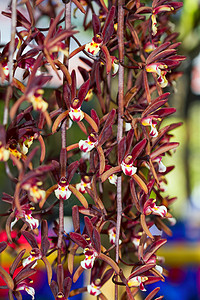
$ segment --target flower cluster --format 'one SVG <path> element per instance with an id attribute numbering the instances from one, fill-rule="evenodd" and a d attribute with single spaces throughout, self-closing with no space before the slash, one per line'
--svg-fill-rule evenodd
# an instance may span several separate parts
<path id="1" fill-rule="evenodd" d="M 171 213 L 171 205 L 175 198 L 163 193 L 167 182 L 166 177 L 174 168 L 166 157 L 171 156 L 179 144 L 171 141 L 172 136 L 171 131 L 182 124 L 165 124 L 165 119 L 176 111 L 168 102 L 170 88 L 180 75 L 177 69 L 184 57 L 177 54 L 178 44 L 169 17 L 181 7 L 182 3 L 165 0 L 157 0 L 147 5 L 138 1 L 122 1 L 72 0 L 75 17 L 78 9 L 83 16 L 83 27 L 86 32 L 93 30 L 93 34 L 86 44 L 81 44 L 71 23 L 71 0 L 59 4 L 59 14 L 56 1 L 23 1 L 27 13 L 21 13 L 21 6 L 17 2 L 16 19 L 16 28 L 17 38 L 12 36 L 11 41 L 4 46 L 0 55 L 0 75 L 2 83 L 9 82 L 2 89 L 2 98 L 5 104 L 3 112 L 3 125 L 0 125 L 0 162 L 5 165 L 5 173 L 12 182 L 9 186 L 9 195 L 3 192 L 2 201 L 7 203 L 6 211 L 2 213 L 6 220 L 5 227 L 8 242 L 0 242 L 0 252 L 11 253 L 9 245 L 19 246 L 20 239 L 24 238 L 31 248 L 27 255 L 25 248 L 12 254 L 17 254 L 8 271 L 0 266 L 0 275 L 6 282 L 2 289 L 9 293 L 9 299 L 21 299 L 21 292 L 25 291 L 34 299 L 36 291 L 32 286 L 32 277 L 37 271 L 37 261 L 41 259 L 46 268 L 49 286 L 55 299 L 65 300 L 83 292 L 106 300 L 102 286 L 106 283 L 126 286 L 122 299 L 133 300 L 139 291 L 146 291 L 146 285 L 165 280 L 166 271 L 163 267 L 163 260 L 156 253 L 167 241 L 161 235 L 154 235 L 154 227 L 171 236 L 169 225 L 176 222 Z M 90 279 L 86 286 L 77 288 L 71 285 L 79 279 L 82 272 L 88 272 Z M 72 215 L 73 230 L 64 227 L 64 215 L 67 209 L 67 215 Z M 45 15 L 49 17 L 49 23 L 46 28 L 39 28 L 38 21 Z M 75 69 L 70 70 L 71 60 L 75 55 L 79 56 Z M 145 299 L 151 299 L 156 295 L 159 289 L 155 288 Z M 14 14 L 10 11 L 5 11 L 2 16 L 12 19 Z M 72 39 L 78 45 L 70 52 Z M 49 259 L 53 253 L 56 260 L 51 264 Z M 59 79 L 59 87 L 55 87 L 55 78 Z M 124 271 L 126 265 L 131 265 L 132 269 Z M 19 70 L 23 73 L 21 79 L 18 75 Z M 50 224 L 50 231 L 46 219 Z"/>

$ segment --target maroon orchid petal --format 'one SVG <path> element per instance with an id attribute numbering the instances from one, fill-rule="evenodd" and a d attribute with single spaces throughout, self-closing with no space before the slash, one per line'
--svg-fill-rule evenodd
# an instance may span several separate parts
<path id="1" fill-rule="evenodd" d="M 44 236 L 41 241 L 41 249 L 43 256 L 47 256 L 46 255 L 50 247 L 50 243 L 47 236 Z"/>
<path id="2" fill-rule="evenodd" d="M 156 111 L 155 114 L 160 118 L 162 118 L 170 115 L 176 112 L 176 109 L 174 108 L 170 108 L 166 107 L 168 108 L 162 108 Z"/>
<path id="3" fill-rule="evenodd" d="M 103 132 L 103 134 L 101 138 L 100 140 L 99 138 L 98 145 L 101 146 L 109 139 L 109 138 L 112 134 L 112 127 L 110 124 Z"/>
<path id="4" fill-rule="evenodd" d="M 55 299 L 58 293 L 58 285 L 57 284 L 53 279 L 50 285 L 51 290 L 53 294 L 53 295 Z"/>
<path id="5" fill-rule="evenodd" d="M 157 240 L 151 245 L 146 249 L 145 253 L 143 258 L 144 262 L 147 262 L 154 253 L 163 245 L 168 241 L 165 239 L 159 239 Z"/>
<path id="6" fill-rule="evenodd" d="M 173 142 L 169 142 L 171 143 L 166 143 L 157 148 L 156 150 L 152 152 L 150 156 L 152 160 L 158 156 L 170 150 L 177 148 L 179 145 L 179 143 Z"/>
<path id="7" fill-rule="evenodd" d="M 87 81 L 83 83 L 79 89 L 78 94 L 77 96 L 80 102 L 80 106 L 81 105 L 85 98 L 89 89 L 90 81 L 90 79 L 87 80 Z"/>
<path id="8" fill-rule="evenodd" d="M 126 137 L 123 137 L 118 144 L 118 163 L 119 165 L 123 162 L 122 161 L 124 158 L 126 150 Z"/>
<path id="9" fill-rule="evenodd" d="M 106 271 L 103 276 L 101 280 L 101 286 L 102 286 L 110 279 L 113 274 L 113 269 L 110 269 Z"/>
<path id="10" fill-rule="evenodd" d="M 91 242 L 93 241 L 93 234 L 94 226 L 91 221 L 89 217 L 88 219 L 87 215 L 86 217 L 84 217 L 85 224 L 87 232 L 90 238 Z"/>
<path id="11" fill-rule="evenodd" d="M 170 93 L 166 93 L 162 95 L 157 98 L 149 104 L 147 108 L 143 111 L 142 116 L 142 117 L 146 117 L 148 115 L 152 113 L 162 106 L 168 101 L 168 96 L 169 98 Z"/>
<path id="12" fill-rule="evenodd" d="M 34 235 L 31 233 L 27 231 L 22 231 L 22 234 L 26 239 L 33 249 L 34 248 L 39 248 L 38 245 L 38 244 Z"/>
<path id="13" fill-rule="evenodd" d="M 76 74 L 75 70 L 72 70 L 71 77 L 72 81 L 71 88 L 71 99 L 73 100 L 76 96 Z"/>
<path id="14" fill-rule="evenodd" d="M 101 28 L 101 24 L 99 18 L 96 14 L 93 14 L 92 17 L 92 24 L 93 28 L 94 36 L 100 32 Z"/>
<path id="15" fill-rule="evenodd" d="M 113 125 L 111 124 L 115 121 L 114 120 L 116 114 L 116 110 L 114 109 L 112 109 L 110 113 L 108 115 L 106 119 L 105 123 L 101 132 L 99 136 L 99 140 L 100 140 L 105 130 L 105 128 L 106 130 L 108 126 Z"/>
<path id="16" fill-rule="evenodd" d="M 66 298 L 66 300 L 69 296 L 70 291 L 72 284 L 72 279 L 70 277 L 66 277 L 64 280 L 63 284 L 64 294 Z"/>
<path id="17" fill-rule="evenodd" d="M 150 263 L 143 265 L 137 268 L 133 271 L 129 277 L 129 279 L 133 278 L 134 277 L 144 273 L 144 272 L 148 271 L 154 267 L 155 267 L 156 263 Z M 145 282 L 146 284 L 146 281 Z"/>
<path id="18" fill-rule="evenodd" d="M 18 27 L 22 27 L 20 26 L 24 27 L 29 30 L 31 28 L 31 24 L 24 16 L 19 10 L 16 10 L 17 14 L 17 22 L 16 26 Z M 3 11 L 2 14 L 7 17 L 11 18 L 11 13 Z"/>
<path id="19" fill-rule="evenodd" d="M 169 42 L 167 42 L 161 45 L 152 52 L 148 57 L 146 63 L 149 64 L 150 64 L 155 61 L 154 58 L 156 55 L 162 51 L 163 51 L 170 45 L 172 44 Z"/>
<path id="20" fill-rule="evenodd" d="M 131 153 L 133 162 L 137 159 L 137 158 L 142 152 L 145 148 L 147 141 L 145 138 L 144 139 L 136 144 L 133 149 Z"/>
<path id="21" fill-rule="evenodd" d="M 92 241 L 93 246 L 98 253 L 102 252 L 101 251 L 101 240 L 100 235 L 96 228 L 94 228 L 93 233 L 93 243 Z"/>
<path id="22" fill-rule="evenodd" d="M 91 111 L 91 118 L 94 120 L 98 127 L 100 126 L 100 121 L 96 111 L 93 109 Z"/>
<path id="23" fill-rule="evenodd" d="M 130 148 L 131 148 L 134 136 L 134 130 L 133 128 L 129 130 L 126 138 L 126 148 L 125 157 L 129 152 L 130 154 Z"/>
<path id="24" fill-rule="evenodd" d="M 157 282 L 161 280 L 161 278 L 157 276 L 158 277 L 154 276 L 148 276 L 148 280 L 146 282 L 145 280 L 145 284 L 149 285 L 147 284 L 152 284 Z"/>
<path id="25" fill-rule="evenodd" d="M 7 243 L 3 241 L 4 242 L 0 242 L 0 253 L 4 251 L 6 249 L 7 245 Z"/>
<path id="26" fill-rule="evenodd" d="M 76 232 L 80 232 L 80 223 L 79 212 L 77 204 L 76 206 L 75 204 L 72 208 L 72 219 L 75 233 Z"/>
<path id="27" fill-rule="evenodd" d="M 160 287 L 155 288 L 152 292 L 150 292 L 146 298 L 143 300 L 152 300 L 155 295 L 157 294 L 160 289 Z"/>
<path id="28" fill-rule="evenodd" d="M 18 267 L 20 262 L 21 262 L 22 258 L 26 251 L 25 249 L 21 251 L 20 250 L 20 254 L 19 252 L 18 254 L 10 267 L 9 272 L 10 270 L 10 274 L 12 277 L 15 271 Z"/>
<path id="29" fill-rule="evenodd" d="M 76 161 L 72 163 L 68 166 L 67 171 L 67 181 L 70 182 L 71 182 L 71 181 L 73 177 L 76 172 L 79 165 L 79 161 Z"/>
<path id="30" fill-rule="evenodd" d="M 88 244 L 88 243 L 84 237 L 80 234 L 79 233 L 75 233 L 71 232 L 70 234 L 70 238 L 82 248 L 85 249 Z"/>
<path id="31" fill-rule="evenodd" d="M 107 29 L 109 24 L 112 24 L 114 22 L 115 14 L 115 6 L 112 6 L 108 14 L 102 30 L 103 37 L 105 38 L 106 32 Z M 110 37 L 112 34 L 111 32 Z"/>

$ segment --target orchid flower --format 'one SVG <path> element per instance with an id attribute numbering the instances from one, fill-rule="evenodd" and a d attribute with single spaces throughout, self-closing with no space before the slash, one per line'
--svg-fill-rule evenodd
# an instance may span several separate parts
<path id="1" fill-rule="evenodd" d="M 31 229 L 31 230 L 35 229 L 39 227 L 39 220 L 32 217 L 32 210 L 36 208 L 30 206 L 29 204 L 24 204 L 26 205 L 21 206 L 22 211 L 21 212 L 17 210 L 15 212 L 15 219 L 12 223 L 11 221 L 11 231 L 13 227 L 16 223 L 17 223 L 19 219 L 24 219 L 25 222 L 28 223 Z"/>
<path id="2" fill-rule="evenodd" d="M 67 178 L 62 177 L 59 182 L 57 189 L 54 191 L 56 196 L 59 200 L 61 199 L 66 200 L 70 197 L 72 192 L 69 189 L 69 184 L 66 179 Z"/>
<path id="3" fill-rule="evenodd" d="M 158 135 L 158 132 L 156 128 L 157 122 L 156 122 L 154 117 L 148 116 L 143 118 L 142 118 L 141 122 L 143 126 L 150 126 L 151 128 L 149 135 L 150 133 L 150 136 L 155 137 Z"/>
<path id="4" fill-rule="evenodd" d="M 30 251 L 30 255 L 27 258 L 23 259 L 22 263 L 23 267 L 24 267 L 33 262 L 35 262 L 31 268 L 34 268 L 37 264 L 37 260 L 41 259 L 42 257 L 41 251 L 37 248 L 35 248 Z"/>
<path id="5" fill-rule="evenodd" d="M 84 250 L 85 258 L 82 262 L 81 260 L 81 266 L 85 269 L 91 269 L 93 267 L 94 263 L 95 260 L 98 255 L 97 251 L 94 249 L 90 247 L 86 247 Z"/>
<path id="6" fill-rule="evenodd" d="M 32 295 L 32 300 L 36 299 L 35 298 L 34 295 L 35 297 L 35 290 L 34 288 L 29 286 L 29 284 L 30 283 L 32 283 L 32 281 L 27 282 L 27 279 L 24 280 L 17 284 L 17 286 L 15 290 L 16 291 L 26 291 L 28 295 L 29 294 L 31 297 Z"/>
<path id="7" fill-rule="evenodd" d="M 32 202 L 37 203 L 41 201 L 46 197 L 46 193 L 45 190 L 40 189 L 39 186 L 43 183 L 38 181 L 35 183 L 29 182 L 25 182 L 22 186 L 23 189 L 27 191 L 31 201 L 34 201 Z"/>
<path id="8" fill-rule="evenodd" d="M 144 205 L 143 211 L 145 215 L 148 215 L 152 214 L 157 215 L 163 217 L 165 217 L 167 213 L 167 209 L 165 205 L 158 206 L 155 204 L 156 200 L 157 199 L 150 199 L 146 201 Z"/>
<path id="9" fill-rule="evenodd" d="M 132 155 L 127 155 L 123 161 L 122 160 L 121 166 L 122 170 L 125 175 L 130 176 L 134 175 L 137 171 L 137 167 L 134 167 L 133 164 L 133 160 Z"/>
<path id="10" fill-rule="evenodd" d="M 82 110 L 81 109 L 81 104 L 78 98 L 75 98 L 72 103 L 70 107 L 69 114 L 70 118 L 75 122 L 79 122 L 84 118 L 84 114 Z"/>
<path id="11" fill-rule="evenodd" d="M 167 72 L 168 67 L 167 65 L 163 63 L 156 62 L 151 64 L 150 64 L 146 66 L 146 70 L 147 72 L 156 73 L 158 76 L 157 80 L 159 85 L 163 88 L 167 86 L 168 84 L 168 82 L 165 76 Z"/>
<path id="12" fill-rule="evenodd" d="M 103 42 L 102 36 L 99 34 L 97 34 L 93 37 L 92 42 L 86 44 L 85 47 L 85 51 L 93 55 L 94 56 L 96 56 L 99 52 L 101 48 L 101 46 Z"/>
<path id="13" fill-rule="evenodd" d="M 28 99 L 31 103 L 33 106 L 34 110 L 44 112 L 46 111 L 48 107 L 48 103 L 47 102 L 43 100 L 42 95 L 44 94 L 44 90 L 40 89 L 38 89 L 33 93 L 35 94 L 29 95 L 28 94 Z"/>
<path id="14" fill-rule="evenodd" d="M 97 296 L 101 294 L 100 288 L 102 287 L 94 284 L 96 283 L 93 283 L 93 282 L 89 285 L 87 285 L 87 290 L 90 295 Z"/>
<path id="15" fill-rule="evenodd" d="M 144 285 L 143 283 L 148 280 L 148 277 L 146 276 L 136 276 L 128 280 L 128 286 L 131 287 L 139 287 L 141 291 L 146 291 L 145 287 L 144 289 Z"/>
<path id="16" fill-rule="evenodd" d="M 164 173 L 165 172 L 167 168 L 166 167 L 162 162 L 162 156 L 160 156 L 156 157 L 153 161 L 153 162 L 157 162 L 158 164 L 158 170 L 160 173 Z"/>
<path id="17" fill-rule="evenodd" d="M 109 229 L 108 232 L 109 240 L 112 245 L 115 245 L 116 243 L 116 229 L 117 228 L 113 227 Z M 119 239 L 119 246 L 122 242 L 121 239 Z"/>
<path id="18" fill-rule="evenodd" d="M 81 182 L 77 184 L 76 185 L 76 189 L 80 192 L 84 194 L 85 193 L 87 193 L 85 188 L 88 187 L 86 188 L 91 188 L 91 181 L 89 176 L 85 176 L 81 178 Z"/>
<path id="19" fill-rule="evenodd" d="M 79 143 L 79 147 L 81 151 L 85 152 L 89 152 L 96 146 L 98 142 L 96 136 L 95 138 L 95 134 L 91 133 L 88 137 L 88 139 L 86 140 L 80 140 Z"/>

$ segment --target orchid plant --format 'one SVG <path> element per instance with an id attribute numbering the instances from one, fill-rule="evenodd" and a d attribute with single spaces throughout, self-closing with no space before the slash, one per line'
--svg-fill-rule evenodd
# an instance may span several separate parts
<path id="1" fill-rule="evenodd" d="M 135 299 L 136 293 L 145 293 L 146 300 L 162 299 L 158 287 L 148 293 L 148 285 L 160 281 L 165 281 L 166 273 L 160 263 L 157 251 L 168 241 L 160 235 L 155 236 L 151 229 L 153 225 L 170 236 L 172 232 L 168 226 L 173 218 L 170 206 L 175 199 L 164 192 L 163 184 L 167 184 L 165 175 L 172 171 L 174 166 L 165 165 L 165 156 L 171 156 L 178 146 L 178 142 L 171 142 L 171 131 L 182 124 L 164 125 L 163 121 L 176 111 L 169 106 L 168 100 L 176 81 L 180 74 L 177 68 L 185 57 L 176 53 L 179 44 L 170 19 L 171 14 L 175 13 L 182 6 L 182 2 L 166 0 L 156 0 L 145 2 L 138 0 L 94 0 L 20 1 L 12 0 L 12 9 L 1 13 L 11 20 L 12 30 L 11 40 L 5 45 L 1 45 L 2 49 L 0 56 L 0 72 L 1 82 L 6 84 L 3 121 L 0 127 L 0 160 L 13 187 L 9 194 L 4 192 L 2 198 L 9 208 L 3 214 L 1 226 L 7 232 L 7 241 L 0 242 L 0 252 L 8 251 L 11 243 L 17 244 L 22 235 L 32 249 L 27 254 L 25 250 L 17 251 L 8 272 L 0 265 L 0 274 L 4 282 L 0 289 L 7 289 L 9 300 L 22 299 L 21 291 L 25 291 L 34 299 L 36 292 L 31 278 L 37 271 L 37 261 L 42 260 L 46 267 L 50 292 L 57 299 L 65 300 L 81 293 L 87 293 L 102 300 L 111 299 L 100 290 L 104 284 L 109 281 L 116 299 Z M 72 208 L 71 213 L 74 230 L 68 233 L 64 227 L 64 208 L 72 199 L 73 194 L 78 202 Z M 83 27 L 85 31 L 93 30 L 93 37 L 84 44 L 77 38 L 76 18 L 78 14 L 83 21 Z M 72 281 L 76 282 L 87 269 L 91 273 L 87 286 L 72 290 Z M 46 222 L 54 207 L 58 207 L 59 217 L 50 233 L 51 222 Z M 60 143 L 55 142 L 60 154 L 56 157 L 49 150 L 49 140 L 55 137 Z M 51 95 L 45 92 L 46 86 L 50 87 L 53 77 L 59 79 L 59 87 L 51 89 Z M 45 15 L 50 18 L 47 27 L 40 28 L 39 21 Z M 76 54 L 77 68 L 71 70 L 71 60 Z M 71 138 L 70 129 L 76 126 L 78 134 Z M 119 285 L 124 287 L 122 297 L 118 291 Z M 84 215 L 84 225 L 80 225 L 80 215 Z M 21 79 L 16 75 L 19 68 L 23 74 Z M 72 52 L 70 45 L 72 39 L 76 45 Z M 80 257 L 78 265 L 74 262 L 74 257 Z M 81 86 L 77 85 L 77 77 L 82 81 Z M 65 277 L 65 265 L 70 276 Z M 17 230 L 17 236 L 13 237 L 13 229 Z M 53 265 L 49 261 L 54 253 Z M 127 275 L 126 266 L 131 266 Z M 74 24 L 70 21 L 74 15 Z"/>

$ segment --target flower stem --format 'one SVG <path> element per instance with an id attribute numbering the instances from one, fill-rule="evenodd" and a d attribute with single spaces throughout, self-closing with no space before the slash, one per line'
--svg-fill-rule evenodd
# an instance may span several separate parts
<path id="1" fill-rule="evenodd" d="M 8 122 L 9 104 L 10 99 L 12 96 L 12 88 L 11 86 L 13 78 L 13 57 L 15 49 L 15 42 L 16 24 L 16 0 L 12 0 L 12 6 L 11 25 L 11 40 L 9 46 L 8 64 L 9 74 L 9 84 L 6 95 L 5 102 L 3 120 L 3 125 L 6 126 Z"/>
<path id="2" fill-rule="evenodd" d="M 65 177 L 66 175 L 67 158 L 66 143 L 66 121 L 64 121 L 61 128 L 61 140 L 62 146 L 60 158 L 61 168 L 61 177 Z M 61 264 L 61 252 L 62 240 L 64 229 L 64 201 L 60 199 L 59 206 L 59 226 L 58 247 L 58 264 Z M 70 3 L 65 4 L 65 29 L 70 29 L 71 25 L 71 1 L 68 2 Z M 70 39 L 70 37 L 65 41 L 66 45 L 66 49 L 69 53 Z M 64 56 L 64 63 L 68 68 L 68 60 L 69 59 Z M 63 79 L 63 85 L 65 80 L 66 79 Z"/>
<path id="3" fill-rule="evenodd" d="M 117 138 L 118 144 L 121 139 L 123 134 L 123 122 L 122 115 L 123 117 L 124 95 L 124 68 L 120 63 L 119 68 L 118 89 L 118 119 Z M 117 181 L 117 215 L 116 236 L 116 263 L 120 262 L 119 261 L 119 239 L 121 223 L 122 203 L 122 177 L 120 176 Z M 118 30 L 119 52 L 119 62 L 122 63 L 124 62 L 124 19 L 123 0 L 118 0 Z M 119 299 L 118 298 L 118 288 L 116 284 L 115 289 L 115 300 Z"/>

